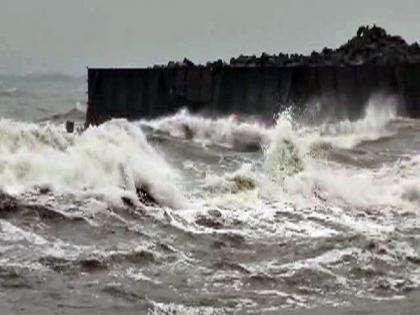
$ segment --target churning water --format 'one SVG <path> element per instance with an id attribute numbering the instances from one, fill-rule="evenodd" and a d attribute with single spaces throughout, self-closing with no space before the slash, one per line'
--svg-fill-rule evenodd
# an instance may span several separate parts
<path id="1" fill-rule="evenodd" d="M 80 133 L 67 134 L 61 121 L 83 119 L 83 80 L 64 78 L 5 78 L 0 86 L 0 177 L 0 314 L 208 314 L 351 314 L 363 312 L 371 314 L 417 314 L 420 305 L 417 301 L 420 276 L 420 122 L 396 116 L 396 105 L 390 101 L 374 99 L 367 105 L 364 117 L 357 121 L 342 121 L 304 125 L 287 112 L 279 113 L 274 126 L 266 126 L 236 115 L 217 119 L 194 116 L 185 111 L 156 120 L 131 122 L 114 120 Z"/>

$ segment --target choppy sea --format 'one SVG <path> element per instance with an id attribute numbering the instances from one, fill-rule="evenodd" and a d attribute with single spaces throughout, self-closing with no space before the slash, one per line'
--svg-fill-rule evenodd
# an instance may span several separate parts
<path id="1" fill-rule="evenodd" d="M 365 106 L 365 115 L 357 121 L 330 119 L 305 124 L 288 110 L 277 114 L 275 125 L 267 126 L 255 119 L 234 115 L 212 119 L 191 114 L 185 109 L 172 116 L 146 121 L 113 120 L 99 126 L 70 134 L 65 132 L 64 121 L 70 119 L 83 126 L 86 100 L 86 78 L 55 76 L 0 77 L 0 314 L 351 314 L 420 314 L 420 121 L 398 116 L 398 105 L 390 98 L 373 98 Z"/>

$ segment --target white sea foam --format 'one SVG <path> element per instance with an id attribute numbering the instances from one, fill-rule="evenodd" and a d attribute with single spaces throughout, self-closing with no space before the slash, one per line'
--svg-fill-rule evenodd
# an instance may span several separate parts
<path id="1" fill-rule="evenodd" d="M 395 108 L 391 105 L 372 102 L 367 108 L 365 117 L 355 122 L 348 121 L 311 128 L 302 127 L 286 112 L 279 115 L 275 126 L 271 128 L 255 123 L 238 122 L 234 117 L 213 120 L 194 116 L 185 111 L 170 117 L 139 123 L 175 137 L 186 138 L 191 137 L 198 142 L 234 147 L 237 143 L 263 146 L 264 155 L 262 168 L 253 162 L 245 164 L 238 170 L 220 175 L 207 172 L 202 184 L 197 184 L 191 198 L 187 203 L 181 190 L 182 181 L 178 172 L 167 163 L 160 152 L 151 146 L 138 126 L 123 120 L 116 120 L 88 129 L 80 135 L 67 134 L 59 126 L 21 123 L 8 120 L 0 120 L 0 174 L 1 188 L 11 193 L 21 193 L 35 186 L 47 186 L 60 193 L 70 193 L 94 198 L 114 206 L 122 205 L 121 196 L 127 196 L 135 201 L 135 188 L 140 186 L 147 187 L 153 197 L 163 205 L 187 208 L 196 207 L 211 207 L 243 209 L 263 208 L 265 202 L 288 202 L 300 206 L 311 206 L 318 204 L 326 204 L 332 206 L 398 206 L 402 203 L 418 203 L 419 192 L 415 169 L 420 165 L 415 159 L 375 169 L 361 169 L 325 160 L 313 154 L 314 143 L 330 142 L 335 146 L 349 147 L 367 139 L 374 139 L 389 134 L 388 123 L 396 116 Z M 352 141 L 341 141 L 347 137 Z"/>
<path id="2" fill-rule="evenodd" d="M 327 142 L 337 147 L 346 148 L 351 148 L 359 144 L 364 141 L 371 141 L 386 137 L 392 136 L 395 131 L 389 128 L 389 124 L 393 119 L 397 118 L 397 102 L 392 98 L 384 98 L 372 97 L 366 106 L 364 114 L 361 119 L 354 121 L 346 119 L 338 122 L 330 123 L 325 123 L 318 126 L 304 127 L 300 128 L 299 133 L 309 141 L 315 143 L 318 141 Z"/>
<path id="3" fill-rule="evenodd" d="M 219 208 L 226 230 L 235 230 L 233 222 L 241 222 L 240 228 L 236 232 L 248 235 L 272 234 L 288 236 L 320 236 L 333 235 L 343 229 L 370 235 L 379 235 L 391 233 L 396 229 L 392 222 L 376 222 L 369 219 L 359 219 L 357 213 L 366 209 L 381 209 L 383 219 L 387 216 L 386 212 L 397 209 L 414 210 L 418 202 L 418 181 L 417 176 L 420 165 L 417 155 L 406 159 L 374 168 L 361 168 L 326 160 L 321 156 L 313 153 L 313 144 L 333 139 L 332 133 L 308 132 L 292 119 L 288 112 L 279 115 L 275 126 L 269 131 L 270 144 L 265 146 L 262 168 L 258 163 L 244 164 L 238 169 L 224 174 L 207 173 L 201 184 L 196 186 L 190 204 L 195 205 L 176 213 L 182 220 L 175 218 L 173 222 L 180 228 L 201 233 L 207 229 L 195 229 L 194 224 L 197 216 L 206 216 L 206 209 Z M 345 123 L 352 128 L 345 129 L 354 140 L 353 144 L 376 137 L 381 137 L 389 133 L 388 124 L 394 117 L 394 109 L 378 109 L 375 104 L 368 107 L 366 116 L 359 121 Z M 279 209 L 288 209 L 290 205 L 299 218 L 299 223 L 278 220 Z M 311 215 L 317 218 L 326 225 L 310 221 L 308 214 L 303 211 L 306 206 L 311 210 Z M 322 215 L 315 207 L 330 209 Z M 329 229 L 328 224 L 339 227 L 339 230 Z M 334 141 L 340 142 L 338 136 Z"/>
<path id="4" fill-rule="evenodd" d="M 285 118 L 292 121 L 291 116 L 287 110 L 279 115 L 278 119 L 283 120 L 273 128 L 256 121 L 243 119 L 237 115 L 232 115 L 228 117 L 213 119 L 190 114 L 187 109 L 183 109 L 174 115 L 149 121 L 141 120 L 140 125 L 150 127 L 156 132 L 163 133 L 175 138 L 197 141 L 206 145 L 218 145 L 230 148 L 240 148 L 248 146 L 254 146 L 267 145 L 272 137 L 281 132 L 288 132 L 285 123 Z M 309 126 L 299 125 L 295 122 L 296 127 L 294 131 L 301 139 L 309 143 L 326 142 L 341 148 L 351 148 L 365 141 L 370 141 L 393 135 L 394 131 L 389 128 L 389 123 L 397 117 L 397 104 L 394 98 L 372 97 L 366 106 L 364 115 L 361 119 L 354 121 L 347 119 L 336 122 L 324 123 L 317 126 Z M 279 131 L 279 125 L 286 129 Z"/>
<path id="5" fill-rule="evenodd" d="M 222 315 L 227 313 L 223 309 L 219 309 L 214 307 L 208 307 L 202 306 L 194 307 L 177 304 L 168 304 L 153 302 L 153 309 L 149 311 L 149 315 L 158 315 L 175 314 L 196 315 L 194 314 L 211 315 Z"/>
<path id="6" fill-rule="evenodd" d="M 415 171 L 419 164 L 413 156 L 407 161 L 379 167 L 375 169 L 357 168 L 347 165 L 324 160 L 321 155 L 314 154 L 314 146 L 321 150 L 330 148 L 319 144 L 328 143 L 334 147 L 351 148 L 365 141 L 370 141 L 393 135 L 396 131 L 391 128 L 390 124 L 397 116 L 396 104 L 392 99 L 372 98 L 366 108 L 364 117 L 356 121 L 344 121 L 309 127 L 302 126 L 292 119 L 287 111 L 280 114 L 274 127 L 270 128 L 257 124 L 240 123 L 231 118 L 212 120 L 191 115 L 185 110 L 173 116 L 149 122 L 142 122 L 157 131 L 166 133 L 174 137 L 181 138 L 192 137 L 207 144 L 218 144 L 232 147 L 237 138 L 246 138 L 257 139 L 264 149 L 264 161 L 262 170 L 258 167 L 247 164 L 232 172 L 221 175 L 211 173 L 206 175 L 205 184 L 197 188 L 201 191 L 197 196 L 202 197 L 201 205 L 242 209 L 251 208 L 264 201 L 286 201 L 299 205 L 311 206 L 320 202 L 331 206 L 382 207 L 386 208 L 404 207 L 409 203 L 418 203 L 419 189 Z M 238 183 L 245 184 L 239 190 Z"/>
<path id="7" fill-rule="evenodd" d="M 38 235 L 33 232 L 29 232 L 17 227 L 10 223 L 4 220 L 0 220 L 0 239 L 4 242 L 16 243 L 24 241 L 31 244 L 38 245 L 44 245 L 48 243 L 48 241 L 42 237 Z"/>
<path id="8" fill-rule="evenodd" d="M 7 192 L 18 194 L 35 186 L 46 186 L 60 193 L 85 194 L 102 194 L 110 197 L 129 192 L 135 193 L 134 187 L 144 187 L 151 193 L 153 197 L 164 205 L 179 206 L 183 203 L 182 194 L 176 184 L 179 176 L 156 150 L 150 146 L 140 129 L 123 120 L 117 120 L 106 123 L 98 127 L 93 127 L 80 134 L 66 134 L 62 127 L 50 125 L 43 126 L 0 119 L 0 186 Z"/>
<path id="9" fill-rule="evenodd" d="M 141 121 L 139 124 L 150 127 L 154 130 L 164 133 L 176 138 L 191 140 L 199 142 L 205 145 L 217 145 L 231 148 L 258 147 L 268 141 L 270 132 L 268 128 L 257 122 L 238 122 L 238 117 L 234 115 L 224 118 L 213 119 L 192 115 L 186 110 L 182 110 L 175 115 L 150 121 Z"/>
<path id="10" fill-rule="evenodd" d="M 383 205 L 392 206 L 400 206 L 404 200 L 418 202 L 419 196 L 417 173 L 420 164 L 418 156 L 412 156 L 404 161 L 398 161 L 392 165 L 384 165 L 376 169 L 358 168 L 343 164 L 324 160 L 313 154 L 313 145 L 322 142 L 331 142 L 334 146 L 351 147 L 363 141 L 377 139 L 381 137 L 388 136 L 393 132 L 386 127 L 396 116 L 395 108 L 388 104 L 380 104 L 372 103 L 367 107 L 365 117 L 355 122 L 341 122 L 337 124 L 310 129 L 302 128 L 292 120 L 287 113 L 280 115 L 272 132 L 270 145 L 265 148 L 264 170 L 269 179 L 282 189 L 294 201 L 299 195 L 313 200 L 314 195 L 321 196 L 328 200 L 329 205 L 345 204 L 362 207 Z"/>

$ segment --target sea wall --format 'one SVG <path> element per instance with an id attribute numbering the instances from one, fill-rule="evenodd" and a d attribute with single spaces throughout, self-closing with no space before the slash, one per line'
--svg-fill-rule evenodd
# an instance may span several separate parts
<path id="1" fill-rule="evenodd" d="M 88 109 L 85 124 L 99 124 L 111 118 L 126 118 L 132 120 L 144 118 L 153 118 L 173 113 L 184 107 L 195 113 L 214 116 L 236 113 L 259 116 L 268 121 L 283 107 L 291 105 L 302 111 L 310 110 L 315 107 L 322 112 L 332 113 L 356 118 L 362 114 L 363 107 L 374 93 L 383 93 L 395 96 L 398 100 L 401 112 L 411 117 L 420 117 L 420 64 L 408 64 L 386 65 L 365 64 L 361 65 L 328 66 L 248 67 L 214 66 L 190 66 L 132 69 L 106 69 L 92 68 L 88 69 Z"/>

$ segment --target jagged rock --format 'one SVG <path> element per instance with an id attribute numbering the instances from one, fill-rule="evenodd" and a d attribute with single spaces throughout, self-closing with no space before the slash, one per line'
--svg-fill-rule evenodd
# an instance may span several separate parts
<path id="1" fill-rule="evenodd" d="M 186 58 L 185 57 L 183 61 L 183 65 L 184 65 L 188 67 L 194 67 L 195 65 L 193 62 Z"/>
<path id="2" fill-rule="evenodd" d="M 206 63 L 208 67 L 219 68 L 224 66 L 237 67 L 248 67 L 297 66 L 309 65 L 313 66 L 326 65 L 358 65 L 366 63 L 383 64 L 394 64 L 400 62 L 405 62 L 412 63 L 420 61 L 420 45 L 416 43 L 408 45 L 406 41 L 399 36 L 390 35 L 382 28 L 375 25 L 373 26 L 362 26 L 357 30 L 356 35 L 345 44 L 334 50 L 329 48 L 325 48 L 320 52 L 313 52 L 308 56 L 296 54 L 289 55 L 281 53 L 277 55 L 271 55 L 264 52 L 258 58 L 254 55 L 241 55 L 237 57 L 232 57 L 228 65 L 221 60 Z M 186 58 L 181 62 L 169 62 L 167 67 L 179 67 L 183 66 L 190 67 L 196 65 Z"/>
<path id="3" fill-rule="evenodd" d="M 224 66 L 226 64 L 223 62 L 224 61 L 220 59 L 218 60 L 212 64 L 213 67 L 220 68 Z"/>

